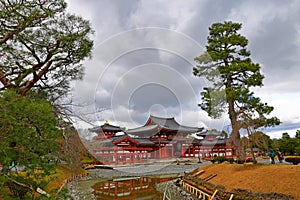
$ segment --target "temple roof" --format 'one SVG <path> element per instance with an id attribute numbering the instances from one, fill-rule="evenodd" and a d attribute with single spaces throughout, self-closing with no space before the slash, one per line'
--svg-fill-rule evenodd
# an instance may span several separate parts
<path id="1" fill-rule="evenodd" d="M 211 130 L 204 132 L 200 132 L 195 135 L 204 137 L 208 136 L 213 136 L 214 137 L 221 136 L 221 133 L 216 131 L 212 131 Z"/>
<path id="2" fill-rule="evenodd" d="M 100 126 L 94 127 L 89 129 L 89 131 L 94 132 L 100 133 L 101 132 L 120 132 L 125 130 L 125 128 L 119 126 L 115 126 L 110 124 L 107 122 L 106 123 Z"/>
<path id="3" fill-rule="evenodd" d="M 136 133 L 139 133 L 139 135 L 145 135 L 152 136 L 158 133 L 160 129 L 159 125 L 155 124 L 151 124 L 153 125 L 144 126 L 132 129 L 127 130 L 126 133 L 129 134 L 136 135 Z"/>
<path id="4" fill-rule="evenodd" d="M 139 143 L 141 145 L 152 145 L 155 143 L 151 141 L 147 138 L 132 138 Z"/>
<path id="5" fill-rule="evenodd" d="M 203 130 L 204 129 L 203 127 L 199 128 L 200 127 L 195 127 L 185 126 L 180 124 L 176 121 L 174 117 L 168 118 L 157 117 L 155 116 L 150 115 L 150 116 L 146 124 L 147 126 L 147 123 L 157 124 L 162 128 L 166 129 L 167 130 L 175 130 L 187 132 L 199 132 Z"/>
<path id="6" fill-rule="evenodd" d="M 173 129 L 177 128 L 181 125 L 176 121 L 175 121 L 174 117 L 168 118 L 164 118 L 150 115 L 150 116 L 147 121 L 145 125 L 146 126 L 150 125 L 150 124 L 154 125 L 153 124 L 159 125 L 159 126 L 168 128 Z"/>
<path id="7" fill-rule="evenodd" d="M 185 134 L 191 133 L 200 132 L 205 128 L 192 127 L 181 125 L 173 118 L 175 117 L 168 118 L 164 118 L 150 115 L 150 116 L 144 126 L 133 129 L 129 129 L 126 133 L 134 135 L 146 135 L 151 136 L 156 134 L 161 131 L 179 133 L 187 133 Z"/>

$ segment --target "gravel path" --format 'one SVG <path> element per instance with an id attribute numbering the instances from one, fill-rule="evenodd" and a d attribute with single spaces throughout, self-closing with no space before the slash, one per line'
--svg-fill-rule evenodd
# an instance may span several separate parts
<path id="1" fill-rule="evenodd" d="M 113 169 L 95 169 L 88 171 L 90 172 L 90 176 L 94 178 L 111 178 L 129 176 L 144 176 L 153 175 L 174 174 L 183 175 L 185 171 L 186 172 L 189 172 L 194 170 L 200 167 L 212 163 L 210 162 L 205 162 L 201 163 L 193 163 L 187 164 L 181 163 L 178 165 L 175 163 L 160 163 L 144 165 L 128 166 L 120 167 L 116 167 Z"/>

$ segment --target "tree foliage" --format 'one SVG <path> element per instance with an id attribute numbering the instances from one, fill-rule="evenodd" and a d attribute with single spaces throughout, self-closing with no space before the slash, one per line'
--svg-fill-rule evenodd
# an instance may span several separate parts
<path id="1" fill-rule="evenodd" d="M 20 1 L 0 0 L 0 21 L 1 25 L 0 36 L 0 89 L 4 90 L 10 88 L 14 88 L 19 89 L 19 93 L 24 95 L 32 88 L 42 89 L 50 94 L 60 95 L 68 90 L 68 85 L 71 80 L 80 79 L 83 74 L 82 60 L 90 56 L 91 51 L 93 44 L 89 37 L 92 32 L 89 22 L 77 16 L 69 14 L 65 12 L 66 4 L 63 0 L 41 0 L 37 1 L 25 0 Z"/>
<path id="2" fill-rule="evenodd" d="M 297 130 L 296 133 L 295 137 L 298 139 L 300 139 L 300 130 Z"/>
<path id="3" fill-rule="evenodd" d="M 251 134 L 251 135 L 247 137 L 245 137 L 241 138 L 245 141 L 243 141 L 243 146 L 246 148 L 251 148 L 252 145 L 252 148 L 258 148 L 262 151 L 267 152 L 269 151 L 272 145 L 272 140 L 269 136 L 264 133 L 260 131 L 258 131 Z"/>
<path id="4" fill-rule="evenodd" d="M 300 140 L 297 136 L 297 131 L 295 138 L 291 138 L 289 134 L 285 132 L 285 133 L 282 134 L 282 138 L 278 140 L 277 145 L 276 147 L 282 151 L 285 155 L 300 155 Z"/>
<path id="5" fill-rule="evenodd" d="M 258 148 L 262 150 L 263 151 L 268 151 L 270 146 L 271 146 L 272 141 L 269 136 L 260 131 L 258 131 L 254 133 L 250 136 L 250 139 L 254 148 Z"/>
<path id="6" fill-rule="evenodd" d="M 2 167 L 0 179 L 1 187 L 5 185 L 17 196 L 23 196 L 30 191 L 33 196 L 38 186 L 43 188 L 49 180 L 46 176 L 51 173 L 57 159 L 62 158 L 61 151 L 66 150 L 66 146 L 74 151 L 72 159 L 76 157 L 77 150 L 74 144 L 69 144 L 75 131 L 69 131 L 64 134 L 65 123 L 61 117 L 62 106 L 54 106 L 54 101 L 69 90 L 70 81 L 80 79 L 83 74 L 82 60 L 90 57 L 93 43 L 90 38 L 93 31 L 88 21 L 78 16 L 66 13 L 66 4 L 64 0 L 0 0 L 0 153 L 0 163 Z M 63 141 L 67 136 L 69 140 Z"/>
<path id="7" fill-rule="evenodd" d="M 13 90 L 8 90 L 1 94 L 0 103 L 0 158 L 2 166 L 1 175 L 5 177 L 5 181 L 11 185 L 9 186 L 16 185 L 24 189 L 29 189 L 33 194 L 37 187 L 42 187 L 46 185 L 45 176 L 49 174 L 55 165 L 55 161 L 59 154 L 60 147 L 59 138 L 62 138 L 62 130 L 58 129 L 58 120 L 54 115 L 53 108 L 49 102 L 45 100 L 25 97 L 18 94 Z"/>
<path id="8" fill-rule="evenodd" d="M 236 149 L 240 147 L 239 142 L 240 135 L 239 130 L 243 128 L 251 127 L 255 129 L 264 126 L 276 125 L 280 123 L 279 119 L 275 117 L 267 118 L 274 108 L 261 102 L 259 98 L 254 96 L 254 93 L 250 91 L 251 87 L 263 86 L 262 82 L 264 77 L 260 72 L 260 65 L 252 62 L 250 56 L 250 52 L 247 48 L 248 42 L 247 38 L 238 33 L 242 26 L 240 23 L 229 22 L 215 23 L 209 27 L 209 35 L 207 39 L 208 44 L 206 47 L 206 52 L 195 59 L 198 65 L 193 69 L 196 76 L 203 76 L 212 83 L 212 86 L 204 88 L 204 90 L 201 94 L 202 98 L 201 108 L 207 112 L 211 117 L 216 118 L 220 117 L 223 113 L 227 112 L 231 121 L 232 130 L 231 137 L 233 138 Z"/>

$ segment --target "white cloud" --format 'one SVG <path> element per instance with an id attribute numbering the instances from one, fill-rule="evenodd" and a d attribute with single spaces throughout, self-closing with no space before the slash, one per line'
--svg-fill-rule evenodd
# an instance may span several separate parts
<path id="1" fill-rule="evenodd" d="M 300 126 L 299 128 L 286 130 L 286 129 L 279 131 L 274 131 L 266 132 L 266 134 L 272 138 L 278 138 L 276 139 L 282 138 L 282 134 L 284 133 L 288 133 L 291 138 L 294 138 L 296 134 L 296 131 L 299 130 L 300 130 Z"/>

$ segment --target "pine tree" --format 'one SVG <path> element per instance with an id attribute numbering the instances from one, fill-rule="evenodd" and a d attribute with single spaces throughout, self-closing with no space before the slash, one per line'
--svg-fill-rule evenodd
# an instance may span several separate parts
<path id="1" fill-rule="evenodd" d="M 254 97 L 254 93 L 250 91 L 251 87 L 263 86 L 262 82 L 264 77 L 260 72 L 260 65 L 252 62 L 250 56 L 250 52 L 247 48 L 248 42 L 247 38 L 238 33 L 242 26 L 240 23 L 229 22 L 215 23 L 209 27 L 209 34 L 207 41 L 206 52 L 195 59 L 198 65 L 193 70 L 194 75 L 199 76 L 203 76 L 212 83 L 212 86 L 204 88 L 204 90 L 201 94 L 202 98 L 201 108 L 207 112 L 209 116 L 216 118 L 220 117 L 223 113 L 227 112 L 231 123 L 232 130 L 231 135 L 236 151 L 238 158 L 243 159 L 243 151 L 240 144 L 240 129 L 250 127 L 256 129 L 263 126 L 276 125 L 280 123 L 278 118 L 274 117 L 270 118 L 265 117 L 272 112 L 273 108 L 265 103 L 261 103 L 259 97 Z"/>
<path id="2" fill-rule="evenodd" d="M 66 13 L 66 3 L 62 0 L 35 1 L 27 0 L 18 1 L 0 0 L 0 22 L 1 26 L 0 33 L 0 90 L 11 88 L 18 89 L 23 96 L 30 90 L 34 88 L 40 89 L 48 92 L 48 94 L 59 96 L 68 91 L 70 81 L 82 78 L 83 72 L 81 61 L 91 56 L 91 52 L 93 45 L 90 35 L 93 33 L 89 22 L 78 16 Z"/>

